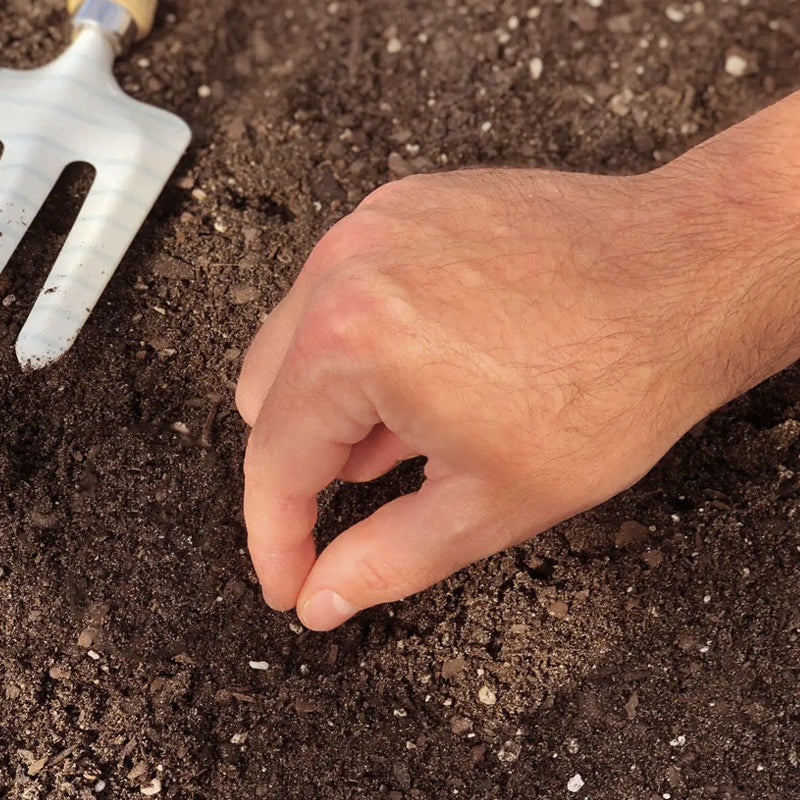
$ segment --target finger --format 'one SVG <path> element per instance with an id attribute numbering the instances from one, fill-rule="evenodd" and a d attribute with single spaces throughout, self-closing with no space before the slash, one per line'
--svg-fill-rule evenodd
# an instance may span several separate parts
<path id="1" fill-rule="evenodd" d="M 286 353 L 302 313 L 304 297 L 302 292 L 292 290 L 270 313 L 259 330 L 245 356 L 236 392 L 236 403 L 240 414 L 248 425 L 253 426 L 266 395 L 273 383 Z"/>
<path id="2" fill-rule="evenodd" d="M 267 601 L 273 608 L 286 609 L 293 607 L 301 587 L 314 561 L 315 554 L 312 533 L 317 513 L 316 494 L 338 475 L 349 458 L 352 444 L 363 439 L 377 422 L 376 414 L 351 379 L 342 380 L 319 369 L 303 369 L 301 360 L 290 353 L 265 399 L 249 438 L 245 460 L 245 483 L 244 512 L 251 555 Z"/>
<path id="3" fill-rule="evenodd" d="M 366 482 L 379 477 L 390 471 L 400 462 L 419 455 L 413 448 L 403 442 L 383 425 L 383 423 L 375 426 L 368 436 L 362 441 L 353 446 L 347 462 L 338 477 L 342 480 L 350 482 Z"/>
<path id="4" fill-rule="evenodd" d="M 236 402 L 241 415 L 250 426 L 254 424 L 262 404 L 276 377 L 300 320 L 314 291 L 320 287 L 321 278 L 342 262 L 354 240 L 353 226 L 349 216 L 335 224 L 316 245 L 310 254 L 290 291 L 268 316 L 253 341 L 245 357 L 237 387 Z"/>
<path id="5" fill-rule="evenodd" d="M 400 599 L 430 586 L 468 564 L 497 551 L 511 542 L 511 537 L 488 524 L 487 506 L 480 499 L 480 491 L 472 481 L 446 478 L 427 481 L 419 491 L 395 500 L 339 536 L 320 554 L 303 587 L 296 607 L 303 625 L 313 630 L 330 630 L 364 608 Z"/>

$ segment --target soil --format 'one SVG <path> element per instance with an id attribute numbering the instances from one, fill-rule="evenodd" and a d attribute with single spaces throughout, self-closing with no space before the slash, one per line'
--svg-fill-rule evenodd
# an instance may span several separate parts
<path id="1" fill-rule="evenodd" d="M 12 346 L 92 175 L 80 169 L 68 174 L 0 280 L 0 690 L 0 799 L 161 797 L 212 800 L 231 798 L 578 798 L 611 800 L 800 798 L 800 369 L 792 368 L 720 411 L 686 436 L 642 482 L 621 496 L 515 550 L 494 557 L 403 603 L 371 610 L 330 634 L 314 634 L 263 606 L 247 556 L 239 502 L 245 429 L 232 404 L 242 354 L 263 316 L 284 295 L 318 237 L 376 186 L 406 173 L 491 164 L 621 173 L 648 170 L 791 90 L 800 75 L 800 3 L 783 0 L 708 0 L 704 2 L 461 0 L 164 0 L 153 35 L 118 64 L 118 78 L 130 94 L 184 116 L 195 139 L 72 352 L 48 371 L 21 374 Z M 20 69 L 46 63 L 66 45 L 65 13 L 57 0 L 7 0 L 0 15 L 0 62 Z M 365 487 L 337 486 L 323 496 L 321 543 L 420 479 L 416 464 Z M 735 78 L 724 70 L 727 56 L 742 55 L 746 73 Z"/>

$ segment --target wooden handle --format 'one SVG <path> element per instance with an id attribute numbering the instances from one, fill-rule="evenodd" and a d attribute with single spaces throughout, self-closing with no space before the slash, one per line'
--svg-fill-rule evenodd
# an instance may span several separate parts
<path id="1" fill-rule="evenodd" d="M 137 41 L 144 39 L 152 30 L 158 0 L 112 0 L 128 11 L 136 24 L 137 32 Z M 85 0 L 67 0 L 67 6 L 70 13 L 75 13 Z"/>

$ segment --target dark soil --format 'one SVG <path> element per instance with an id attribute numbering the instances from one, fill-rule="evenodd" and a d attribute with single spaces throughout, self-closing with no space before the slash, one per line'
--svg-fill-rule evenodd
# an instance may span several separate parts
<path id="1" fill-rule="evenodd" d="M 64 181 L 1 280 L 0 337 L 0 798 L 133 798 L 160 785 L 163 798 L 388 798 L 792 799 L 800 796 L 800 369 L 791 369 L 724 409 L 686 437 L 645 480 L 622 496 L 512 552 L 499 555 L 406 602 L 369 611 L 330 634 L 312 634 L 263 606 L 247 556 L 239 503 L 244 430 L 231 401 L 242 354 L 261 319 L 287 290 L 319 236 L 376 185 L 408 172 L 496 163 L 620 173 L 647 170 L 791 90 L 800 76 L 800 3 L 783 0 L 676 2 L 649 0 L 541 0 L 537 18 L 523 0 L 214 0 L 163 1 L 156 31 L 117 67 L 121 82 L 134 96 L 180 113 L 193 127 L 195 140 L 71 354 L 49 371 L 21 375 L 12 345 L 79 201 L 86 174 Z M 7 0 L 0 12 L 0 62 L 26 68 L 50 60 L 66 44 L 65 17 L 58 0 Z M 419 479 L 411 467 L 368 487 L 339 487 L 325 495 L 320 534 L 323 541 Z M 750 72 L 736 79 L 723 70 L 731 51 L 745 56 Z M 566 785 L 579 772 L 586 785 L 573 796 Z M 542 58 L 542 76 L 534 81 L 529 62 Z M 484 685 L 495 694 L 494 706 L 478 699 Z"/>

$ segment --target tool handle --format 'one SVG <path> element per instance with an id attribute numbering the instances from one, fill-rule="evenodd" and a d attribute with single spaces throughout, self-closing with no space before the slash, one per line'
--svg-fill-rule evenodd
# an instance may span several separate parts
<path id="1" fill-rule="evenodd" d="M 112 0 L 118 5 L 126 9 L 133 19 L 136 26 L 137 32 L 136 40 L 139 41 L 145 38 L 151 32 L 155 16 L 158 0 Z M 72 15 L 83 5 L 84 0 L 67 0 L 67 8 Z"/>

